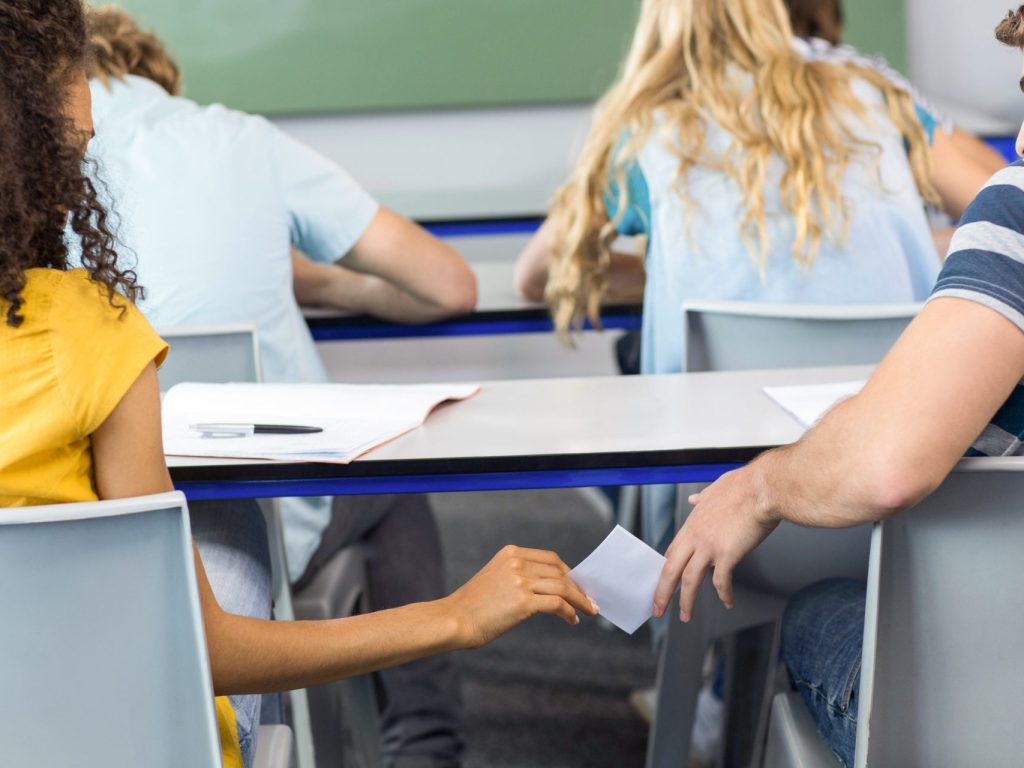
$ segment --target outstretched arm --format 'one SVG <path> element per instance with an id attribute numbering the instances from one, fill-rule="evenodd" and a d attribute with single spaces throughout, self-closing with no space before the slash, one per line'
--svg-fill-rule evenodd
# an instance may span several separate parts
<path id="1" fill-rule="evenodd" d="M 317 622 L 271 622 L 230 615 L 219 608 L 196 552 L 197 576 L 215 691 L 219 694 L 253 693 L 288 689 L 322 683 L 402 663 L 440 652 L 483 645 L 538 612 L 558 615 L 571 624 L 579 622 L 576 610 L 594 616 L 597 608 L 567 577 L 568 567 L 552 552 L 506 547 L 468 583 L 445 599 L 355 617 Z M 92 438 L 97 489 L 101 498 L 121 498 L 169 491 L 173 489 L 162 451 L 158 386 L 155 366 L 150 363 Z"/>
<path id="2" fill-rule="evenodd" d="M 744 468 L 728 474 L 689 501 L 695 506 L 667 552 L 667 561 L 655 597 L 655 613 L 662 615 L 677 584 L 681 583 L 680 612 L 685 621 L 690 617 L 699 587 L 708 571 L 714 567 L 713 582 L 723 603 L 732 606 L 731 576 L 735 566 L 783 520 L 814 527 L 847 527 L 884 518 L 916 504 L 939 485 L 1024 376 L 1024 333 L 999 313 L 972 301 L 943 297 L 930 302 L 902 336 L 859 395 L 837 406 L 797 444 L 766 453 Z"/>

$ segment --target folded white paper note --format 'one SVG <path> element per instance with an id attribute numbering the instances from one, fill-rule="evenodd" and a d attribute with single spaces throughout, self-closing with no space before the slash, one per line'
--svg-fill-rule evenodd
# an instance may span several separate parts
<path id="1" fill-rule="evenodd" d="M 794 417 L 805 427 L 812 427 L 830 410 L 841 401 L 859 393 L 866 382 L 862 380 L 820 385 L 802 385 L 771 387 L 765 387 L 764 392 L 784 410 Z"/>
<path id="2" fill-rule="evenodd" d="M 570 576 L 600 607 L 602 616 L 626 633 L 633 634 L 652 614 L 654 593 L 665 561 L 664 557 L 620 526 L 616 527 L 582 563 L 570 572 Z"/>
<path id="3" fill-rule="evenodd" d="M 292 384 L 206 384 L 184 383 L 172 388 L 164 397 L 162 406 L 164 451 L 167 455 L 339 463 L 347 463 L 368 451 L 422 425 L 431 411 L 443 401 L 467 399 L 480 391 L 476 384 L 400 385 Z M 205 437 L 189 427 L 203 423 L 294 424 L 320 427 L 323 432 L 308 434 L 257 434 L 231 438 Z"/>

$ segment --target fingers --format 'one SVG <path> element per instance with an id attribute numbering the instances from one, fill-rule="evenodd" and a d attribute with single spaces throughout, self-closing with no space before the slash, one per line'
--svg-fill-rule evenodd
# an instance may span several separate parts
<path id="1" fill-rule="evenodd" d="M 660 618 L 665 612 L 683 571 L 693 554 L 693 547 L 681 544 L 678 537 L 670 547 L 666 555 L 666 562 L 659 579 L 654 598 L 653 614 Z"/>
<path id="2" fill-rule="evenodd" d="M 730 609 L 734 607 L 734 599 L 732 587 L 732 574 L 734 565 L 719 564 L 715 564 L 712 581 L 720 600 L 726 607 Z"/>
<path id="3" fill-rule="evenodd" d="M 596 616 L 600 609 L 595 602 L 584 593 L 570 580 L 561 578 L 559 579 L 539 579 L 532 584 L 532 589 L 535 594 L 542 595 L 557 596 L 576 609 L 590 616 Z"/>
<path id="4" fill-rule="evenodd" d="M 534 599 L 534 606 L 539 613 L 544 613 L 559 616 L 569 624 L 574 625 L 579 624 L 580 620 L 574 609 L 570 604 L 560 597 L 552 595 L 536 595 Z"/>
<path id="5" fill-rule="evenodd" d="M 523 564 L 519 572 L 526 577 L 536 579 L 564 579 L 567 573 L 557 566 L 543 563 L 539 563 L 527 561 L 519 561 Z"/>
<path id="6" fill-rule="evenodd" d="M 681 585 L 680 594 L 680 619 L 684 622 L 688 622 L 692 616 L 698 591 L 711 565 L 710 560 L 698 553 L 690 559 L 682 573 L 680 581 Z"/>
<path id="7" fill-rule="evenodd" d="M 563 574 L 568 573 L 570 569 L 555 552 L 544 550 L 532 549 L 519 547 L 512 545 L 508 545 L 502 549 L 498 556 L 518 561 L 550 565 L 560 569 Z"/>

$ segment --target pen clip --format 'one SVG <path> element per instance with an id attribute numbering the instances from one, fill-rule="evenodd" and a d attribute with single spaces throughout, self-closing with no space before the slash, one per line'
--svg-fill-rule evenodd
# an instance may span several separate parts
<path id="1" fill-rule="evenodd" d="M 189 429 L 200 433 L 201 437 L 206 438 L 220 439 L 227 438 L 245 437 L 254 434 L 254 429 L 251 425 L 229 424 L 192 424 Z"/>

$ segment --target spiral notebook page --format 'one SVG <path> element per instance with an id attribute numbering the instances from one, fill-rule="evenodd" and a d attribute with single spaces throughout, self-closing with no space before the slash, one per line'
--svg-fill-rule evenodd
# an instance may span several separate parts
<path id="1" fill-rule="evenodd" d="M 173 387 L 163 399 L 163 449 L 166 455 L 338 463 L 348 463 L 370 450 L 422 425 L 432 410 L 446 400 L 464 400 L 476 394 L 481 387 L 473 384 L 396 385 L 297 384 L 184 384 Z M 289 424 L 319 427 L 322 432 L 302 434 L 256 434 L 239 437 L 206 437 L 190 427 L 202 423 Z"/>

